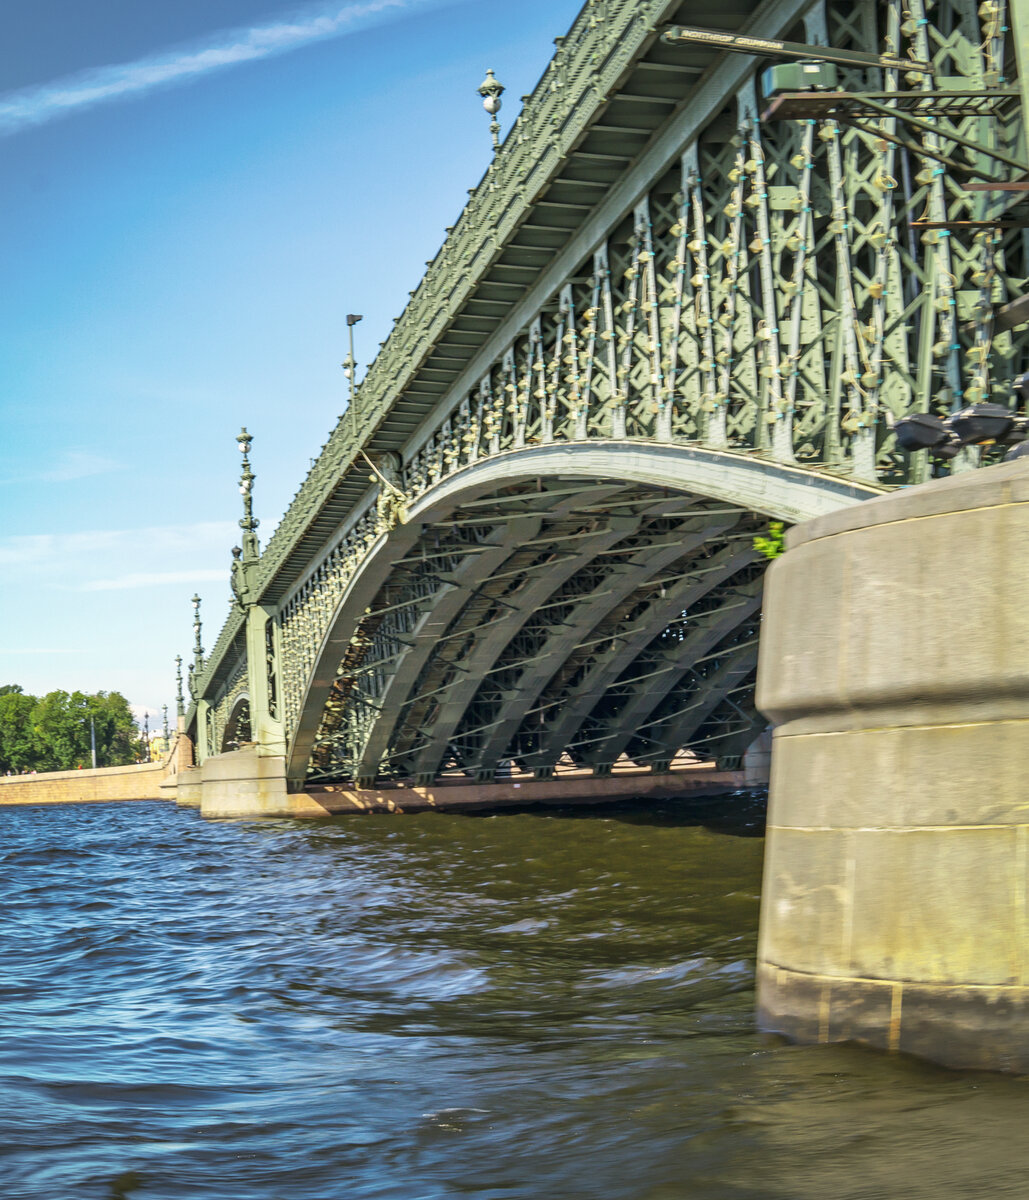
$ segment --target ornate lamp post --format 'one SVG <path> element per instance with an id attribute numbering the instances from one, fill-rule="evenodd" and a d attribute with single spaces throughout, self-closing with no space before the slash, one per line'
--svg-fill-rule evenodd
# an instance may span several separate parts
<path id="1" fill-rule="evenodd" d="M 249 455 L 253 439 L 244 426 L 236 440 L 243 458 L 239 490 L 243 498 L 243 515 L 239 522 L 242 532 L 242 546 L 234 547 L 231 574 L 232 590 L 246 621 L 247 675 L 252 736 L 264 753 L 279 754 L 285 751 L 284 738 L 276 707 L 276 637 L 274 627 L 274 608 L 261 605 L 257 576 L 260 560 L 260 547 L 256 531 L 259 524 L 253 513 L 253 487 L 256 476 L 252 470 Z M 362 318 L 351 315 L 347 319 L 350 326 Z M 207 738 L 212 744 L 207 753 L 213 752 L 213 733 Z"/>
<path id="2" fill-rule="evenodd" d="M 236 436 L 236 440 L 243 458 L 243 468 L 240 474 L 240 495 L 243 499 L 243 514 L 240 518 L 240 527 L 243 531 L 243 564 L 256 563 L 260 555 L 257 537 L 257 528 L 261 522 L 254 515 L 254 504 L 253 499 L 254 481 L 258 477 L 251 471 L 251 448 L 253 438 L 244 425 Z"/>
<path id="3" fill-rule="evenodd" d="M 194 633 L 194 667 L 197 672 L 202 671 L 204 659 L 204 651 L 201 640 L 202 626 L 200 615 L 201 598 L 196 594 L 190 599 L 194 609 L 193 629 Z"/>
<path id="4" fill-rule="evenodd" d="M 197 700 L 197 688 L 199 677 L 202 672 L 204 663 L 204 652 L 201 639 L 202 622 L 200 616 L 200 609 L 201 599 L 196 593 L 191 600 L 194 610 L 193 628 L 194 632 L 194 647 L 193 662 L 188 669 L 188 683 L 192 699 Z"/>
<path id="5" fill-rule="evenodd" d="M 488 69 L 485 78 L 477 90 L 483 98 L 483 107 L 491 117 L 490 130 L 494 152 L 499 148 L 500 125 L 497 119 L 497 115 L 502 107 L 501 95 L 506 89 L 496 78 L 492 69 Z"/>
<path id="6" fill-rule="evenodd" d="M 183 690 L 182 661 L 181 655 L 175 657 L 176 667 L 176 697 L 177 717 L 185 717 L 185 708 Z"/>
<path id="7" fill-rule="evenodd" d="M 234 547 L 232 552 L 231 583 L 232 590 L 240 606 L 245 609 L 252 601 L 251 591 L 252 573 L 260 557 L 259 542 L 256 532 L 259 522 L 253 515 L 253 485 L 256 477 L 251 468 L 249 453 L 253 438 L 244 426 L 236 439 L 243 457 L 239 488 L 243 501 L 243 516 L 238 523 L 243 531 L 242 546 Z"/>
<path id="8" fill-rule="evenodd" d="M 170 735 L 168 721 L 168 707 L 166 704 L 162 706 L 163 718 L 163 736 L 167 750 Z"/>
<path id="9" fill-rule="evenodd" d="M 245 564 L 254 561 L 259 557 L 259 547 L 256 532 L 259 522 L 253 515 L 252 496 L 253 484 L 256 477 L 252 472 L 249 457 L 249 452 L 253 439 L 244 426 L 236 439 L 243 457 L 239 490 L 243 498 L 244 516 L 238 521 L 243 532 L 243 560 Z"/>
<path id="10" fill-rule="evenodd" d="M 356 417 L 355 401 L 356 395 L 356 368 L 357 364 L 354 351 L 354 326 L 363 319 L 363 315 L 355 314 L 347 314 L 346 318 L 349 338 L 349 351 L 342 365 L 345 375 L 349 382 L 350 408 L 352 419 Z"/>

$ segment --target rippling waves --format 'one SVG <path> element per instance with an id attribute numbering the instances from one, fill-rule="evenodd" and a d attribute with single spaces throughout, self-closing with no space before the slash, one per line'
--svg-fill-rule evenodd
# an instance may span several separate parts
<path id="1" fill-rule="evenodd" d="M 738 1198 L 1025 1197 L 1029 1087 L 1021 1081 L 944 1071 L 851 1048 L 797 1048 L 754 1034 L 752 993 L 762 842 L 672 805 L 470 816 L 357 817 L 314 823 L 211 823 L 165 804 L 0 809 L 0 867 L 5 901 L 0 979 L 0 1195 L 6 1200 L 335 1200 L 341 1198 L 528 1200 L 734 1200 Z"/>

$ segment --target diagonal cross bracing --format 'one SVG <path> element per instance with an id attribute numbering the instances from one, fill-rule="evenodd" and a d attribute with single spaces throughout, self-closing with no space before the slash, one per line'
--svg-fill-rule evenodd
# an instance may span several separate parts
<path id="1" fill-rule="evenodd" d="M 554 631 L 539 654 L 533 657 L 521 672 L 516 688 L 519 696 L 504 706 L 504 716 L 482 748 L 474 765 L 478 771 L 487 773 L 494 769 L 502 758 L 511 756 L 506 752 L 527 714 L 537 711 L 541 693 L 570 655 L 623 601 L 665 568 L 697 548 L 709 537 L 716 536 L 731 527 L 727 522 L 721 525 L 716 524 L 695 532 L 687 531 L 680 541 L 638 551 L 642 562 L 629 567 L 616 568 L 618 574 L 599 590 L 584 597 L 567 624 Z"/>
<path id="2" fill-rule="evenodd" d="M 468 678 L 460 680 L 441 702 L 433 726 L 432 741 L 414 757 L 411 772 L 415 777 L 433 776 L 437 772 L 456 729 L 483 675 L 488 671 L 511 638 L 531 616 L 536 605 L 550 596 L 559 585 L 579 568 L 589 562 L 598 550 L 614 544 L 639 527 L 636 519 L 616 517 L 584 539 L 581 552 L 554 565 L 554 570 L 536 578 L 531 578 L 516 593 L 520 610 L 504 615 L 488 632 L 473 642 L 463 662 L 469 672 Z"/>
<path id="3" fill-rule="evenodd" d="M 598 744 L 595 753 L 584 755 L 588 761 L 611 762 L 626 751 L 635 737 L 642 736 L 649 741 L 655 740 L 650 717 L 674 688 L 677 681 L 690 673 L 704 656 L 759 610 L 761 601 L 761 580 L 741 586 L 739 601 L 714 609 L 707 617 L 698 619 L 694 628 L 678 646 L 665 652 L 660 656 L 672 669 L 663 681 L 661 689 L 646 686 L 646 680 L 639 680 L 617 712 L 602 722 L 592 737 Z M 649 755 L 661 759 L 671 758 L 678 749 L 688 746 L 688 738 L 694 727 L 683 726 L 682 740 L 671 746 L 671 738 L 661 740 L 662 753 Z M 702 696 L 708 682 L 703 680 L 697 682 Z M 747 654 L 756 654 L 756 647 Z"/>
<path id="4" fill-rule="evenodd" d="M 634 633 L 621 637 L 616 629 L 607 636 L 611 649 L 591 656 L 581 679 L 564 695 L 565 703 L 556 722 L 550 723 L 541 734 L 539 749 L 526 760 L 534 769 L 554 766 L 566 747 L 577 741 L 577 731 L 607 691 L 638 657 L 642 650 L 664 631 L 673 619 L 714 591 L 721 583 L 754 561 L 754 551 L 728 548 L 718 554 L 709 566 L 714 568 L 698 578 L 690 578 L 667 592 L 666 596 L 654 598 L 641 616 L 636 619 Z"/>

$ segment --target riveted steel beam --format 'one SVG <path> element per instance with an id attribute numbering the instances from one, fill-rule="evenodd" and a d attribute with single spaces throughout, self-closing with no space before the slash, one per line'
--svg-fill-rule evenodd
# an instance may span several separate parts
<path id="1" fill-rule="evenodd" d="M 746 59 L 729 56 L 712 67 L 703 80 L 691 90 L 688 99 L 633 162 L 632 156 L 612 160 L 623 165 L 632 162 L 564 248 L 540 272 L 524 296 L 455 384 L 451 395 L 458 396 L 472 391 L 497 357 L 500 349 L 527 327 L 544 304 L 607 237 L 608 233 L 633 209 L 639 199 L 715 115 L 729 103 L 754 68 Z M 756 10 L 747 31 L 759 36 L 773 36 L 798 20 L 811 0 L 771 0 Z M 430 417 L 410 442 L 406 454 L 415 454 L 431 434 L 434 422 Z"/>
<path id="2" fill-rule="evenodd" d="M 513 637 L 531 616 L 535 606 L 546 599 L 580 567 L 589 562 L 599 550 L 618 541 L 632 533 L 639 525 L 637 518 L 611 518 L 607 526 L 594 532 L 583 541 L 581 551 L 573 557 L 556 563 L 552 572 L 530 580 L 512 596 L 519 603 L 519 612 L 509 612 L 496 622 L 487 634 L 475 641 L 464 662 L 470 674 L 447 693 L 440 705 L 434 725 L 432 742 L 413 759 L 411 773 L 418 776 L 436 774 L 459 723 L 481 680 Z"/>
<path id="3" fill-rule="evenodd" d="M 728 657 L 725 663 L 691 693 L 689 704 L 674 716 L 648 726 L 641 734 L 649 746 L 647 750 L 633 753 L 637 761 L 646 762 L 656 758 L 665 758 L 682 748 L 689 748 L 691 740 L 707 719 L 744 679 L 756 669 L 758 655 L 757 646 L 750 646 L 742 654 Z M 754 713 L 754 736 L 766 723 Z"/>
<path id="4" fill-rule="evenodd" d="M 463 586 L 489 576 L 508 559 L 523 538 L 537 534 L 541 524 L 540 517 L 520 517 L 512 520 L 486 557 L 479 556 L 464 563 L 454 575 L 452 584 L 441 587 L 431 607 L 422 616 L 413 635 L 412 644 L 401 657 L 382 696 L 382 716 L 371 729 L 366 743 L 360 751 L 357 772 L 362 778 L 374 776 L 383 757 L 408 693 L 437 645 L 437 639 L 456 617 L 466 601 Z"/>
<path id="5" fill-rule="evenodd" d="M 652 715 L 675 686 L 677 681 L 693 671 L 704 655 L 760 609 L 762 580 L 741 586 L 742 597 L 696 621 L 696 625 L 679 646 L 662 653 L 661 658 L 673 667 L 660 688 L 637 686 L 613 718 L 607 722 L 597 738 L 599 745 L 594 755 L 585 753 L 586 760 L 611 761 L 627 750 L 634 737 L 644 737 L 658 744 L 660 750 L 649 757 L 667 758 L 685 746 L 693 727 L 683 726 L 682 740 L 671 746 L 672 737 L 658 737 L 649 722 Z M 756 661 L 757 646 L 749 646 L 741 656 L 730 656 L 732 661 L 751 669 Z M 698 684 L 698 696 L 708 696 L 706 681 Z M 730 687 L 737 680 L 737 675 L 726 673 Z M 691 700 L 688 712 L 699 713 Z M 673 723 L 668 727 L 676 729 L 677 737 L 679 726 Z"/>
<path id="6" fill-rule="evenodd" d="M 382 695 L 382 715 L 370 728 L 364 745 L 356 750 L 358 774 L 363 778 L 376 776 L 380 762 L 390 759 L 389 748 L 402 716 L 406 726 L 409 706 L 416 700 L 445 692 L 450 684 L 436 686 L 414 698 L 411 693 L 441 641 L 466 606 L 469 594 L 484 595 L 480 585 L 485 581 L 532 574 L 537 569 L 523 565 L 508 573 L 499 569 L 527 544 L 536 540 L 545 518 L 554 522 L 569 518 L 580 502 L 619 493 L 618 485 L 587 486 L 579 489 L 548 489 L 527 494 L 538 504 L 535 512 L 511 514 L 505 505 L 509 497 L 495 497 L 499 504 L 496 514 L 477 518 L 497 527 L 481 554 L 468 556 L 448 579 L 440 579 L 441 587 L 431 599 Z M 442 665 L 466 676 L 470 668 L 449 660 Z M 458 523 L 450 515 L 440 523 L 443 530 Z M 425 525 L 421 537 L 432 537 L 435 527 Z M 541 564 L 538 570 L 551 569 L 552 564 Z M 500 597 L 501 605 L 512 606 Z M 410 556 L 414 562 L 420 561 L 417 555 Z"/>
<path id="7" fill-rule="evenodd" d="M 658 573 L 731 527 L 729 522 L 683 532 L 678 540 L 638 550 L 640 562 L 630 566 L 619 564 L 598 590 L 582 597 L 569 621 L 554 630 L 541 650 L 526 664 L 517 684 L 518 697 L 505 705 L 502 719 L 495 723 L 492 735 L 484 745 L 474 765 L 481 771 L 493 771 L 501 759 L 510 756 L 507 751 L 512 739 L 527 716 L 554 706 L 538 704 L 541 694 L 575 649 L 625 600 Z"/>
<path id="8" fill-rule="evenodd" d="M 699 577 L 689 576 L 680 584 L 666 591 L 666 595 L 653 598 L 644 613 L 634 619 L 632 632 L 624 633 L 616 629 L 604 632 L 597 643 L 609 642 L 610 650 L 591 656 L 584 677 L 564 695 L 565 702 L 558 719 L 541 734 L 539 750 L 525 759 L 532 768 L 554 766 L 566 748 L 576 740 L 576 734 L 606 692 L 671 621 L 716 589 L 726 580 L 755 560 L 754 550 L 727 548 L 714 556 L 714 560 L 704 566 L 716 568 Z"/>

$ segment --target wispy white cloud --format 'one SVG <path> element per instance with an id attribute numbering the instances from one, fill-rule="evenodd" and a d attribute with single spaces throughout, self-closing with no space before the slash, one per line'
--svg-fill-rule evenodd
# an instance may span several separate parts
<path id="1" fill-rule="evenodd" d="M 130 62 L 98 67 L 59 80 L 0 95 L 0 135 L 7 135 L 95 105 L 145 93 L 156 88 L 184 82 L 240 64 L 266 58 L 389 20 L 406 11 L 428 7 L 442 0 L 356 0 L 346 4 L 324 2 L 301 9 L 293 15 L 264 25 L 221 31 L 201 43 L 153 55 Z"/>
<path id="2" fill-rule="evenodd" d="M 122 464 L 111 458 L 83 450 L 74 449 L 65 451 L 58 455 L 50 466 L 21 474 L 0 476 L 0 484 L 20 484 L 36 482 L 68 482 L 111 472 L 122 468 Z"/>
<path id="3" fill-rule="evenodd" d="M 48 482 L 63 482 L 72 481 L 121 469 L 122 464 L 108 457 L 80 450 L 69 450 L 59 457 L 53 466 L 41 472 L 38 476 L 40 480 Z"/>
<path id="4" fill-rule="evenodd" d="M 16 655 L 25 656 L 36 656 L 59 655 L 81 654 L 84 650 L 73 648 L 43 648 L 39 647 L 23 648 L 10 648 L 0 647 L 0 656 L 12 656 Z"/>
<path id="5" fill-rule="evenodd" d="M 143 528 L 9 536 L 0 538 L 0 566 L 11 567 L 82 565 L 106 555 L 130 558 L 145 554 L 150 560 L 173 554 L 201 555 L 213 549 L 224 553 L 238 535 L 238 527 L 231 521 L 213 521 L 179 525 L 152 526 Z"/>
<path id="6" fill-rule="evenodd" d="M 88 581 L 79 585 L 77 591 L 104 591 L 121 590 L 175 584 L 191 584 L 212 581 L 226 582 L 230 570 L 226 567 L 222 569 L 204 569 L 157 572 L 143 572 L 129 573 L 113 578 Z"/>
<path id="7" fill-rule="evenodd" d="M 134 704 L 129 705 L 138 726 L 142 728 L 144 724 L 144 719 L 148 719 L 149 731 L 152 736 L 161 732 L 163 718 L 160 705 L 155 703 L 149 704 Z M 169 720 L 170 732 L 175 730 L 175 714 L 173 708 Z"/>

